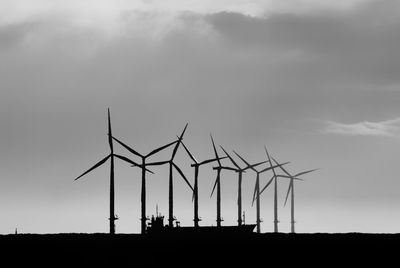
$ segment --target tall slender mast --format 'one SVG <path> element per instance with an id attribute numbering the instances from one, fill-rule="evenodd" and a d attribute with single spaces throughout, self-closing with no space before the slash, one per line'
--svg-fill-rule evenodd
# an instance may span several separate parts
<path id="1" fill-rule="evenodd" d="M 216 168 L 217 172 L 217 176 L 216 179 L 211 195 L 211 197 L 213 193 L 216 186 L 217 188 L 217 220 L 216 218 L 217 223 L 217 227 L 221 227 L 222 218 L 221 217 L 221 191 L 220 176 L 222 167 L 214 141 L 212 136 L 210 133 L 210 137 L 211 139 L 214 152 L 216 158 L 218 163 L 218 167 Z"/>
<path id="2" fill-rule="evenodd" d="M 261 224 L 260 213 L 260 192 L 259 175 L 261 173 L 257 172 L 256 185 L 256 194 L 257 198 L 256 203 L 256 219 L 257 229 L 257 233 L 260 233 L 261 231 L 260 222 Z"/>
<path id="3" fill-rule="evenodd" d="M 198 213 L 198 183 L 199 167 L 197 164 L 195 167 L 195 173 L 194 190 L 194 225 L 196 228 L 199 227 L 199 221 L 200 221 Z"/>
<path id="4" fill-rule="evenodd" d="M 115 234 L 115 214 L 114 210 L 115 204 L 114 183 L 114 161 L 113 156 L 111 156 L 110 161 L 110 216 L 109 220 L 110 226 L 110 234 Z"/>
<path id="5" fill-rule="evenodd" d="M 142 184 L 141 191 L 141 234 L 145 234 L 146 232 L 146 189 L 146 181 L 145 176 L 146 172 L 145 161 L 145 157 L 142 157 L 142 179 L 141 186 Z"/>
<path id="6" fill-rule="evenodd" d="M 221 192 L 220 177 L 221 169 L 218 169 L 217 174 L 217 227 L 221 227 L 221 220 L 222 222 L 221 213 Z"/>
<path id="7" fill-rule="evenodd" d="M 115 207 L 114 209 L 115 204 L 114 183 L 114 154 L 113 147 L 112 134 L 111 125 L 110 110 L 108 107 L 108 138 L 110 150 L 111 151 L 110 156 L 110 215 L 109 219 L 110 227 L 110 234 L 115 234 L 115 211 L 114 213 Z"/>
<path id="8" fill-rule="evenodd" d="M 274 186 L 274 232 L 277 233 L 278 231 L 278 222 L 279 224 L 278 215 L 278 183 L 276 173 L 274 168 L 272 168 L 273 164 L 272 163 L 271 159 L 266 146 L 264 146 L 270 166 L 272 169 L 273 174 Z"/>
<path id="9" fill-rule="evenodd" d="M 291 184 L 291 233 L 295 233 L 295 227 L 294 210 L 294 182 L 292 178 L 290 182 Z"/>
<path id="10" fill-rule="evenodd" d="M 173 169 L 172 162 L 170 162 L 169 167 L 169 220 L 168 218 L 169 223 L 169 227 L 173 227 L 173 223 L 174 219 L 173 214 Z"/>
<path id="11" fill-rule="evenodd" d="M 274 232 L 277 233 L 278 231 L 278 222 L 279 224 L 278 217 L 278 199 L 277 195 L 278 189 L 278 182 L 276 177 L 275 175 L 274 177 Z M 275 172 L 274 171 L 274 176 L 275 174 Z"/>
<path id="12" fill-rule="evenodd" d="M 243 170 L 239 170 L 238 173 L 238 226 L 241 226 L 242 224 L 242 176 Z"/>

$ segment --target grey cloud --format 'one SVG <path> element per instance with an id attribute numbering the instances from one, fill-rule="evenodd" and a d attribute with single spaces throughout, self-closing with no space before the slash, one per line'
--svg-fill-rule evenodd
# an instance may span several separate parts
<path id="1" fill-rule="evenodd" d="M 329 74 L 329 78 L 338 82 L 351 82 L 356 79 L 375 84 L 395 84 L 400 82 L 397 71 L 400 67 L 400 57 L 398 51 L 400 44 L 400 22 L 394 18 L 400 16 L 400 2 L 391 0 L 389 1 L 374 1 L 364 4 L 353 10 L 334 12 L 330 11 L 314 14 L 272 14 L 265 18 L 257 18 L 231 13 L 220 13 L 208 16 L 208 20 L 222 36 L 235 46 L 252 48 L 256 50 L 272 50 L 269 52 L 283 55 L 292 55 L 293 60 L 288 64 L 298 66 L 303 65 L 308 71 L 314 71 L 317 76 L 322 71 Z"/>
<path id="2" fill-rule="evenodd" d="M 350 136 L 373 136 L 394 137 L 399 136 L 400 132 L 400 118 L 378 122 L 370 122 L 366 121 L 355 123 L 349 124 L 327 121 L 325 127 L 322 131 L 323 133 L 343 135 Z"/>
<path id="3" fill-rule="evenodd" d="M 32 28 L 33 27 L 32 23 L 23 23 L 23 24 L 0 26 L 0 48 L 1 50 L 9 48 L 12 48 L 17 45 L 21 43 Z"/>

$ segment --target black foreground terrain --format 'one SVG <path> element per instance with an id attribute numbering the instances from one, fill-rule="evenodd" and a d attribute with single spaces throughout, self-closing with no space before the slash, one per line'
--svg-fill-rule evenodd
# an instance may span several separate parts
<path id="1" fill-rule="evenodd" d="M 1 258 L 10 265 L 0 267 L 11 267 L 23 265 L 44 265 L 52 267 L 94 267 L 101 265 L 137 267 L 253 267 L 252 265 L 259 267 L 289 266 L 298 267 L 328 267 L 332 266 L 341 267 L 368 265 L 376 265 L 380 267 L 398 267 L 400 260 L 400 234 L 359 234 L 355 233 L 345 234 L 253 234 L 248 235 L 232 236 L 221 235 L 205 236 L 148 235 L 120 234 L 112 236 L 105 234 L 50 234 L 46 235 L 30 234 L 6 235 L 0 236 Z"/>

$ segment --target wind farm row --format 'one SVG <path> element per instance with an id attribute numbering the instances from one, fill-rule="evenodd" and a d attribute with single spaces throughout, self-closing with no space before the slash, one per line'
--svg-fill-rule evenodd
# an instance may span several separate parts
<path id="1" fill-rule="evenodd" d="M 269 153 L 266 146 L 264 146 L 265 153 L 265 157 L 262 161 L 255 163 L 251 163 L 235 150 L 230 153 L 222 146 L 218 147 L 223 154 L 220 153 L 211 134 L 210 135 L 212 147 L 214 155 L 209 158 L 200 161 L 196 158 L 188 145 L 183 142 L 183 138 L 185 134 L 188 124 L 186 124 L 180 135 L 174 140 L 167 144 L 156 148 L 147 153 L 140 153 L 112 134 L 110 110 L 108 108 L 108 142 L 110 151 L 105 157 L 75 179 L 77 180 L 97 168 L 110 161 L 110 181 L 109 193 L 110 197 L 109 206 L 109 234 L 115 234 L 115 222 L 118 218 L 115 213 L 115 195 L 114 160 L 120 160 L 134 167 L 141 169 L 141 234 L 146 234 L 149 229 L 148 220 L 146 213 L 146 202 L 147 198 L 146 185 L 146 173 L 154 173 L 150 168 L 165 165 L 169 166 L 168 187 L 168 227 L 173 228 L 175 219 L 174 214 L 174 171 L 178 173 L 192 193 L 194 230 L 201 228 L 200 224 L 199 209 L 199 178 L 200 168 L 213 163 L 217 165 L 211 168 L 216 174 L 210 198 L 216 193 L 216 230 L 222 230 L 221 203 L 221 178 L 223 172 L 236 172 L 238 177 L 237 184 L 237 225 L 239 228 L 245 225 L 243 217 L 242 200 L 242 195 L 243 173 L 250 171 L 255 172 L 255 184 L 252 199 L 252 207 L 255 202 L 256 216 L 256 232 L 261 234 L 261 218 L 260 214 L 261 210 L 260 200 L 262 194 L 272 183 L 274 187 L 274 232 L 279 232 L 278 225 L 278 180 L 289 180 L 289 185 L 286 193 L 285 206 L 290 197 L 291 217 L 291 233 L 295 233 L 295 217 L 294 213 L 295 203 L 295 196 L 294 187 L 295 181 L 303 181 L 301 177 L 318 169 L 313 169 L 293 174 L 284 167 L 290 162 L 280 162 Z M 175 160 L 176 154 L 181 146 L 193 164 L 189 165 L 194 169 L 193 186 L 181 168 Z M 169 148 L 173 148 L 172 153 L 170 158 L 162 161 L 153 162 L 149 161 L 151 157 Z M 116 143 L 128 152 L 130 156 L 115 153 L 114 146 Z M 262 188 L 261 186 L 261 176 L 268 172 L 270 171 L 272 176 Z M 132 160 L 133 156 L 139 160 Z"/>

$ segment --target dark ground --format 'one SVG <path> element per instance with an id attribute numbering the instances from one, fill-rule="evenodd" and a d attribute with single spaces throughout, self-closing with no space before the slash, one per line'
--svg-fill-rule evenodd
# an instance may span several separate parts
<path id="1" fill-rule="evenodd" d="M 106 264 L 112 267 L 122 266 L 131 267 L 242 267 L 271 267 L 275 266 L 320 267 L 338 266 L 342 267 L 368 265 L 379 265 L 377 267 L 398 266 L 400 259 L 400 234 L 267 234 L 254 234 L 244 236 L 187 236 L 183 237 L 161 236 L 149 236 L 118 234 L 112 237 L 107 234 L 56 234 L 44 235 L 30 234 L 4 235 L 0 236 L 1 258 L 3 262 L 12 262 L 13 266 L 44 265 L 51 267 L 66 266 L 70 267 L 83 266 L 93 267 Z M 0 265 L 0 267 L 12 267 Z"/>

